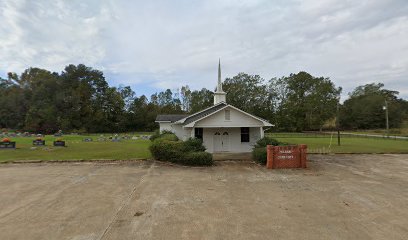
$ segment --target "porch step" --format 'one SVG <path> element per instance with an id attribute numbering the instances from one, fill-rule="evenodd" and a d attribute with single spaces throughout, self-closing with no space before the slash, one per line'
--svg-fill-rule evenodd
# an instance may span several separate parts
<path id="1" fill-rule="evenodd" d="M 213 153 L 213 160 L 218 161 L 231 161 L 229 160 L 236 161 L 253 161 L 252 157 L 252 153 L 245 152 L 243 153 L 232 153 L 226 152 L 224 153 Z"/>

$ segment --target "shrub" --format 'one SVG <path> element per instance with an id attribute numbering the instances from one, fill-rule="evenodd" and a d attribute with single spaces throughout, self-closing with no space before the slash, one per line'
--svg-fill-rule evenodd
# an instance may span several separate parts
<path id="1" fill-rule="evenodd" d="M 212 154 L 211 154 L 207 152 L 189 152 L 185 154 L 184 155 L 181 163 L 185 165 L 194 166 L 209 166 L 213 165 L 213 161 Z"/>
<path id="2" fill-rule="evenodd" d="M 171 141 L 159 138 L 154 141 L 153 142 L 149 148 L 154 158 L 158 160 L 173 162 L 180 162 L 183 156 L 183 143 L 180 141 Z"/>
<path id="3" fill-rule="evenodd" d="M 258 163 L 264 165 L 266 165 L 267 159 L 267 154 L 266 147 L 261 147 L 263 148 L 254 148 L 252 152 L 253 159 Z"/>
<path id="4" fill-rule="evenodd" d="M 257 141 L 253 149 L 252 154 L 254 160 L 258 163 L 264 165 L 266 165 L 267 159 L 267 155 L 266 146 L 269 145 L 277 146 L 280 145 L 287 145 L 284 143 L 280 142 L 277 140 L 273 138 L 267 137 L 265 137 Z"/>
<path id="5" fill-rule="evenodd" d="M 160 137 L 160 130 L 155 130 L 153 134 L 153 135 L 150 136 L 150 140 L 153 142 L 155 140 Z"/>
<path id="6" fill-rule="evenodd" d="M 188 140 L 183 142 L 184 147 L 184 151 L 187 152 L 204 152 L 206 149 L 204 145 L 203 144 L 202 140 L 195 138 L 189 138 Z"/>
<path id="7" fill-rule="evenodd" d="M 255 148 L 266 147 L 267 145 L 271 145 L 275 146 L 282 145 L 282 143 L 277 140 L 273 138 L 267 137 L 263 137 L 265 138 L 262 138 L 256 142 Z"/>
<path id="8" fill-rule="evenodd" d="M 161 134 L 161 136 L 155 139 L 149 148 L 154 158 L 161 161 L 167 161 L 180 164 L 194 166 L 209 166 L 213 164 L 212 154 L 206 152 L 201 140 L 197 139 L 189 139 L 184 142 L 178 140 L 174 134 L 164 133 L 166 134 Z"/>

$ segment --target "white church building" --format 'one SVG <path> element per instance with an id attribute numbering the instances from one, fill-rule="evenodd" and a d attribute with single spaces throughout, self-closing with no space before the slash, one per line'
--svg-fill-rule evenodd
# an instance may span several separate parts
<path id="1" fill-rule="evenodd" d="M 158 115 L 156 121 L 160 126 L 160 131 L 167 130 L 176 134 L 179 139 L 184 140 L 195 137 L 203 140 L 203 144 L 207 148 L 207 152 L 213 153 L 220 152 L 250 152 L 257 141 L 264 137 L 264 132 L 265 128 L 273 126 L 272 124 L 265 120 L 241 110 L 231 105 L 226 102 L 226 93 L 222 90 L 221 71 L 221 67 L 219 62 L 218 71 L 218 83 L 216 91 L 214 94 L 214 105 L 196 113 L 189 115 Z"/>

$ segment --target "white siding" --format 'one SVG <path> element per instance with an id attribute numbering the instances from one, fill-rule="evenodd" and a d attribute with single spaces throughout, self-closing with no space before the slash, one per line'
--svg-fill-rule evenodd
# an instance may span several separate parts
<path id="1" fill-rule="evenodd" d="M 172 123 L 163 122 L 161 122 L 159 123 L 160 131 L 161 132 L 165 130 L 174 132 L 172 127 L 171 124 Z"/>
<path id="2" fill-rule="evenodd" d="M 178 138 L 184 141 L 191 137 L 191 134 L 192 128 L 183 128 L 182 125 L 176 124 L 178 125 L 174 124 L 172 126 L 174 132 Z"/>
<path id="3" fill-rule="evenodd" d="M 214 134 L 218 131 L 221 135 L 225 132 L 228 132 L 229 139 L 228 144 L 228 152 L 251 152 L 253 147 L 257 141 L 261 138 L 261 134 L 262 128 L 260 127 L 250 127 L 250 142 L 241 142 L 241 129 L 237 127 L 238 128 L 203 128 L 203 143 L 206 147 L 208 152 L 213 153 L 215 149 L 214 148 Z"/>
<path id="4" fill-rule="evenodd" d="M 234 109 L 229 107 L 225 108 L 230 111 L 230 120 L 226 120 L 225 117 L 225 109 L 222 110 L 214 114 L 196 122 L 194 127 L 260 127 L 264 125 L 261 121 L 254 118 Z"/>

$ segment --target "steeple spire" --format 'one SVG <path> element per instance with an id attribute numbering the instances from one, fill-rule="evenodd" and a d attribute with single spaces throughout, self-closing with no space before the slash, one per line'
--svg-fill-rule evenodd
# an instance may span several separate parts
<path id="1" fill-rule="evenodd" d="M 214 105 L 215 105 L 222 102 L 226 102 L 226 94 L 223 90 L 222 88 L 221 71 L 220 59 L 219 58 L 218 73 L 218 84 L 216 90 L 214 94 Z"/>
<path id="2" fill-rule="evenodd" d="M 221 69 L 220 62 L 220 58 L 219 58 L 218 73 L 218 81 L 217 92 L 223 92 L 222 88 L 221 75 Z"/>

